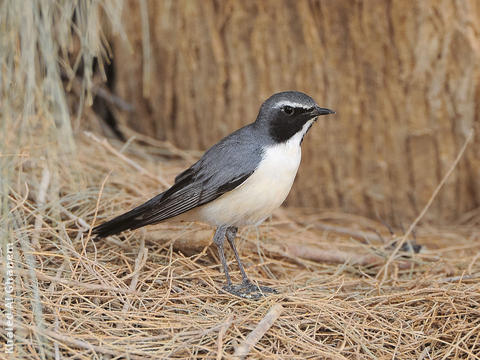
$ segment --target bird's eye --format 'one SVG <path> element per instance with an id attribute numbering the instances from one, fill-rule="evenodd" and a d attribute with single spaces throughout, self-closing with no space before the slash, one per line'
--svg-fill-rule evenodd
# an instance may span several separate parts
<path id="1" fill-rule="evenodd" d="M 292 116 L 294 112 L 294 108 L 290 106 L 284 106 L 282 109 L 282 111 L 286 114 L 290 116 L 291 114 Z"/>

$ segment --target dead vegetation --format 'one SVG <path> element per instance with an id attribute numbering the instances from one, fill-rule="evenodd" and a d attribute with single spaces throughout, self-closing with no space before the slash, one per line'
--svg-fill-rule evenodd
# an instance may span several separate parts
<path id="1" fill-rule="evenodd" d="M 1 89 L 0 195 L 1 284 L 5 284 L 6 246 L 14 245 L 14 289 L 15 359 L 98 359 L 229 358 L 246 356 L 251 358 L 410 359 L 480 359 L 480 213 L 476 209 L 460 216 L 458 222 L 441 226 L 422 221 L 394 234 L 380 221 L 331 209 L 283 208 L 258 229 L 245 229 L 239 234 L 238 247 L 252 281 L 278 289 L 280 293 L 252 302 L 220 292 L 224 279 L 215 249 L 210 246 L 212 229 L 200 224 L 164 224 L 96 242 L 87 233 L 90 226 L 130 208 L 164 189 L 181 169 L 190 164 L 198 155 L 123 127 L 127 142 L 108 141 L 100 135 L 96 115 L 88 108 L 83 109 L 83 100 L 88 103 L 88 88 L 99 96 L 87 64 L 108 50 L 96 21 L 102 18 L 121 34 L 120 23 L 121 1 L 80 2 L 83 7 L 72 7 L 73 2 L 58 1 L 55 8 L 49 8 L 49 2 L 40 2 L 30 9 L 23 9 L 16 0 L 0 4 L 0 21 L 4 51 L 0 52 Z M 81 51 L 71 59 L 70 45 L 83 38 Z M 66 76 L 85 63 L 82 80 Z M 413 240 L 423 248 L 419 254 L 402 245 Z M 1 317 L 0 340 L 5 343 L 7 320 Z M 57 52 L 40 54 L 35 52 L 50 44 Z M 75 12 L 79 22 L 71 34 L 71 18 Z M 70 84 L 73 92 L 66 97 L 62 87 Z M 2 285 L 0 292 L 2 311 L 6 292 Z M 239 272 L 232 272 L 234 280 L 240 281 Z M 230 263 L 235 264 L 231 253 L 227 254 Z M 457 171 L 452 157 L 451 170 Z"/>
<path id="2" fill-rule="evenodd" d="M 480 348 L 480 234 L 477 227 L 468 224 L 440 229 L 420 225 L 415 234 L 417 243 L 423 246 L 421 253 L 399 252 L 383 277 L 382 269 L 392 253 L 394 237 L 383 224 L 355 216 L 325 211 L 283 209 L 258 229 L 245 229 L 240 233 L 239 250 L 253 281 L 277 288 L 281 293 L 256 301 L 245 301 L 220 292 L 223 280 L 215 248 L 209 246 L 212 230 L 200 224 L 162 224 L 132 233 L 95 242 L 84 232 L 93 221 L 101 221 L 138 203 L 164 188 L 163 181 L 169 182 L 188 161 L 174 154 L 168 159 L 155 157 L 156 148 L 131 142 L 121 156 L 112 154 L 108 146 L 80 132 L 77 138 L 78 150 L 75 166 L 84 182 L 76 183 L 69 180 L 70 167 L 59 168 L 59 200 L 45 196 L 41 205 L 42 192 L 50 194 L 54 184 L 48 180 L 51 169 L 38 164 L 25 149 L 17 160 L 19 174 L 28 173 L 28 188 L 22 184 L 18 192 L 10 191 L 8 206 L 18 225 L 11 229 L 9 239 L 14 241 L 16 253 L 16 341 L 18 353 L 23 358 L 51 358 L 58 354 L 64 357 L 101 358 L 128 356 L 132 358 L 212 358 L 247 353 L 255 358 L 263 357 L 373 358 L 421 359 L 458 358 L 477 359 Z M 250 335 L 272 308 L 279 312 L 269 327 Z M 233 275 L 238 282 L 241 276 L 236 270 Z M 120 149 L 120 142 L 110 147 Z M 143 175 L 136 167 L 145 169 Z M 26 158 L 31 164 L 27 169 Z"/>

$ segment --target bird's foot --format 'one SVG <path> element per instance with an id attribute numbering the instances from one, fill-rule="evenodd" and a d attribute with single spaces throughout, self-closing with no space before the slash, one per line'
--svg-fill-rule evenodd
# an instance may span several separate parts
<path id="1" fill-rule="evenodd" d="M 264 286 L 258 286 L 249 281 L 245 281 L 240 284 L 236 285 L 233 284 L 224 286 L 223 289 L 225 291 L 236 296 L 247 299 L 256 300 L 269 294 L 278 294 L 277 290 Z"/>

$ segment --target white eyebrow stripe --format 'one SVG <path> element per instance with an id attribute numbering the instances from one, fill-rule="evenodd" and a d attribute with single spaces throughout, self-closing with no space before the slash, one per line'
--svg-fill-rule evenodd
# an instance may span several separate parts
<path id="1" fill-rule="evenodd" d="M 286 100 L 278 103 L 278 107 L 289 106 L 295 108 L 301 108 L 305 110 L 311 109 L 314 106 L 309 107 L 304 104 L 302 104 Z"/>

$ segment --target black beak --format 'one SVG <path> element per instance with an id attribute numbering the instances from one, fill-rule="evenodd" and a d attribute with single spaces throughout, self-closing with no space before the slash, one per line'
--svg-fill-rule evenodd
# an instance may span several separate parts
<path id="1" fill-rule="evenodd" d="M 316 105 L 311 111 L 312 118 L 313 117 L 322 115 L 335 114 L 335 111 L 326 108 L 322 108 Z"/>

